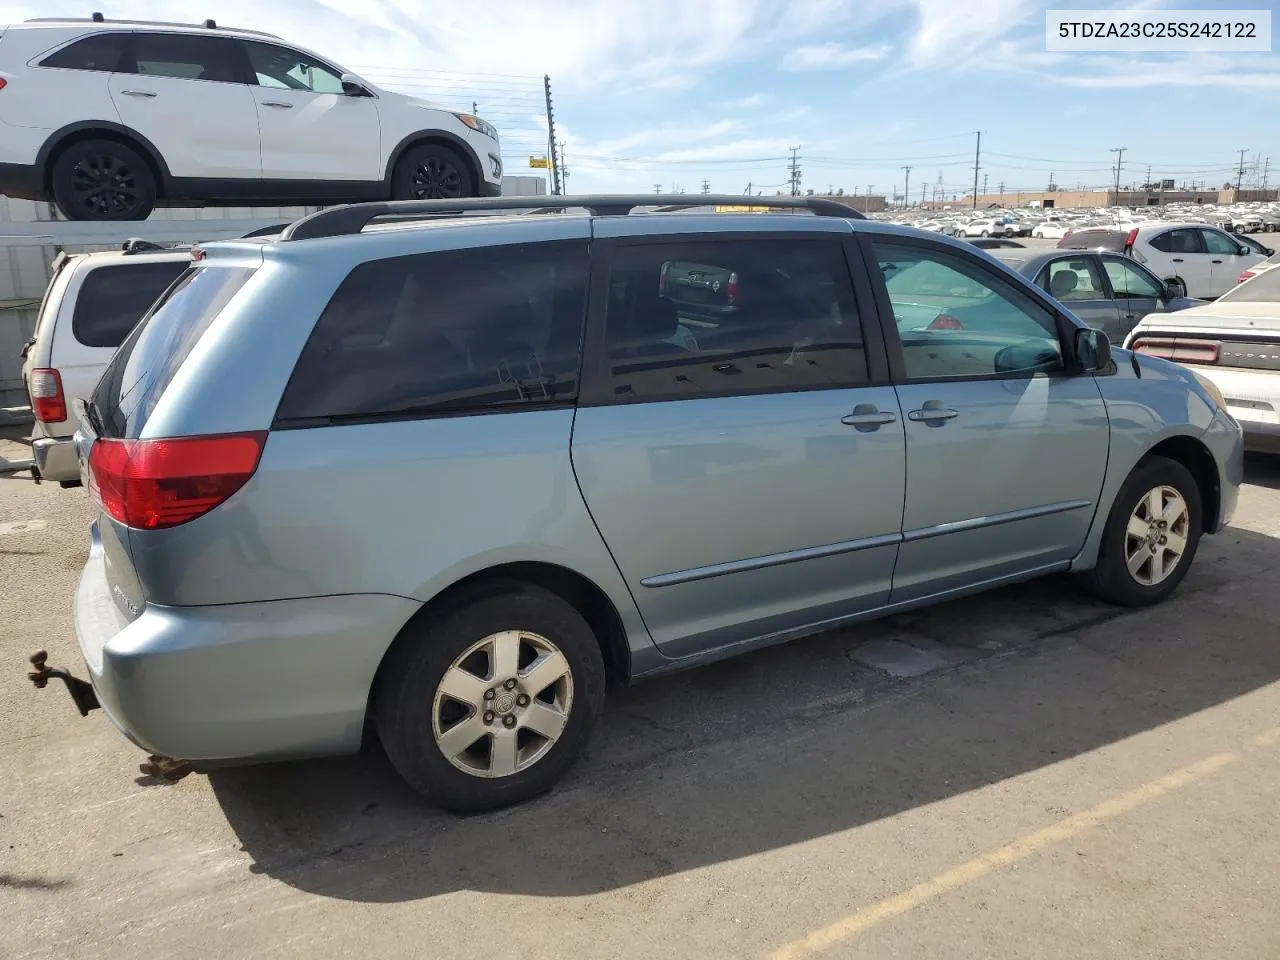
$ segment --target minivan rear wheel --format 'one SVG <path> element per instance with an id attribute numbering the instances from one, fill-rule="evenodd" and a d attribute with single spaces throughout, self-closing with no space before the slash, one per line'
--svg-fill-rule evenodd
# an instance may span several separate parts
<path id="1" fill-rule="evenodd" d="M 438 805 L 458 812 L 485 810 L 526 800 L 550 789 L 580 755 L 603 705 L 605 678 L 601 649 L 590 627 L 576 609 L 552 593 L 529 585 L 506 581 L 477 585 L 438 619 L 411 626 L 389 654 L 375 682 L 373 713 L 377 732 L 392 763 L 412 788 Z"/>
<path id="2" fill-rule="evenodd" d="M 1171 594 L 1185 577 L 1194 558 L 1202 529 L 1202 501 L 1197 483 L 1187 467 L 1166 457 L 1148 456 L 1136 466 L 1117 495 L 1105 528 L 1096 567 L 1084 574 L 1084 585 L 1100 598 L 1126 606 L 1143 606 L 1159 602 Z"/>
<path id="3" fill-rule="evenodd" d="M 138 152 L 123 144 L 108 140 L 85 140 L 73 144 L 59 155 L 51 172 L 51 187 L 56 204 L 65 217 L 74 221 L 128 221 L 145 220 L 154 208 L 157 187 L 150 167 Z"/>

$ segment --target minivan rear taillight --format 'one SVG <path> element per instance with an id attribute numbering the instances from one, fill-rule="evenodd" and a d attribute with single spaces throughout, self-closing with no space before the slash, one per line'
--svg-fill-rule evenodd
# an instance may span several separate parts
<path id="1" fill-rule="evenodd" d="M 3 90 L 7 84 L 7 80 L 0 76 L 0 90 Z"/>
<path id="2" fill-rule="evenodd" d="M 67 420 L 67 407 L 59 370 L 46 368 L 32 370 L 28 380 L 28 391 L 32 406 L 32 412 L 35 419 L 43 423 L 59 423 Z"/>
<path id="3" fill-rule="evenodd" d="M 90 492 L 106 513 L 124 525 L 140 529 L 159 529 L 180 525 L 208 513 L 239 490 L 255 472 L 267 438 L 266 431 L 215 436 L 145 440 L 105 438 L 96 440 L 91 448 L 88 471 Z"/>

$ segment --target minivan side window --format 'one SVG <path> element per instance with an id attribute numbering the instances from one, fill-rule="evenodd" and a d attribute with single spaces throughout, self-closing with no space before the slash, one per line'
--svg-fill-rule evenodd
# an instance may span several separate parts
<path id="1" fill-rule="evenodd" d="M 664 242 L 620 246 L 614 254 L 605 319 L 611 395 L 615 402 L 666 400 L 859 385 L 869 381 L 861 328 L 842 248 L 838 240 L 732 240 Z"/>
<path id="2" fill-rule="evenodd" d="M 941 248 L 876 241 L 872 244 L 901 341 L 906 378 L 913 380 L 1021 376 L 1064 371 L 1065 365 L 1054 314 L 990 269 Z"/>
<path id="3" fill-rule="evenodd" d="M 276 427 L 324 425 L 362 419 L 484 412 L 569 402 L 576 397 L 588 271 L 588 244 L 583 240 L 434 252 L 373 261 L 358 265 L 343 281 L 321 315 L 300 356 L 277 411 Z"/>
<path id="4" fill-rule="evenodd" d="M 113 72 L 118 69 L 124 48 L 126 35 L 117 33 L 98 33 L 74 42 L 50 55 L 40 62 L 40 66 L 46 67 L 106 72 Z"/>
<path id="5" fill-rule="evenodd" d="M 181 79 L 238 83 L 243 81 L 241 66 L 242 54 L 236 42 L 228 38 L 199 36 L 179 33 L 135 33 L 132 38 L 120 68 L 120 72 L 149 76 Z"/>
<path id="6" fill-rule="evenodd" d="M 133 327 L 180 274 L 190 265 L 190 261 L 162 261 L 95 268 L 88 271 L 78 292 L 72 318 L 72 332 L 77 341 L 85 346 L 115 348 L 120 345 Z"/>

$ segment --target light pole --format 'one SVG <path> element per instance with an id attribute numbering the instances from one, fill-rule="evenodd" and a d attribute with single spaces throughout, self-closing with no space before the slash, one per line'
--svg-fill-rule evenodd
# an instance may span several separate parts
<path id="1" fill-rule="evenodd" d="M 1112 206 L 1119 206 L 1120 175 L 1122 164 L 1123 154 L 1128 147 L 1121 146 L 1116 148 L 1111 148 L 1109 152 L 1118 154 L 1115 169 L 1115 190 L 1113 198 Z"/>

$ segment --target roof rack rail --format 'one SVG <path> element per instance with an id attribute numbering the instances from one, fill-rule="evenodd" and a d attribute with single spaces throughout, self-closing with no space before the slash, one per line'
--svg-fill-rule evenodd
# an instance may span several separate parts
<path id="1" fill-rule="evenodd" d="M 126 19 L 106 19 L 101 12 L 95 12 L 88 18 L 64 17 L 49 17 L 29 18 L 25 23 L 95 23 L 140 26 L 198 28 L 215 30 L 220 29 L 214 20 L 207 19 L 199 23 Z M 280 39 L 278 35 L 267 32 L 235 27 L 223 27 L 225 29 L 240 33 Z"/>
<path id="2" fill-rule="evenodd" d="M 284 230 L 280 240 L 290 241 L 357 234 L 376 219 L 387 217 L 414 219 L 509 210 L 544 212 L 585 209 L 593 216 L 625 216 L 640 207 L 671 211 L 702 207 L 732 207 L 755 210 L 762 208 L 807 211 L 819 216 L 865 219 L 863 214 L 838 201 L 816 197 L 749 197 L 729 195 L 593 195 L 572 196 L 489 197 L 452 200 L 419 200 L 376 202 L 335 206 L 301 218 Z"/>

